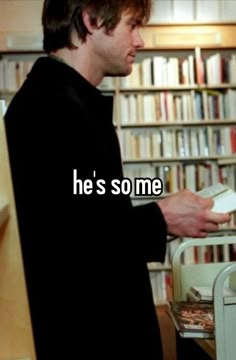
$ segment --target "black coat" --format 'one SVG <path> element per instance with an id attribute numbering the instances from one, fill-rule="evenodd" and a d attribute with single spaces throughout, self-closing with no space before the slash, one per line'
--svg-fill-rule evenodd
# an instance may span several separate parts
<path id="1" fill-rule="evenodd" d="M 38 360 L 63 358 L 92 359 L 94 354 L 100 359 L 126 358 L 161 359 L 161 349 L 159 331 L 152 298 L 146 261 L 163 261 L 165 253 L 166 225 L 159 208 L 154 202 L 137 208 L 132 207 L 129 196 L 111 194 L 111 179 L 122 180 L 123 175 L 118 140 L 112 121 L 112 97 L 104 96 L 68 65 L 47 57 L 37 60 L 25 83 L 11 103 L 5 117 L 7 135 L 23 257 L 37 356 Z M 74 168 L 83 188 L 77 187 L 77 194 L 73 194 L 73 172 Z M 104 195 L 99 194 L 98 178 L 104 180 Z M 87 185 L 88 179 L 93 181 Z M 92 194 L 84 194 L 90 190 Z"/>

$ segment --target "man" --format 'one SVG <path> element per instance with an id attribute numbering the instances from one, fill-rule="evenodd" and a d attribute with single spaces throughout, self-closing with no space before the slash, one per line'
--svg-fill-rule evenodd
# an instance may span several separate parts
<path id="1" fill-rule="evenodd" d="M 24 84 L 11 103 L 6 116 L 6 127 L 25 271 L 37 356 L 38 360 L 62 358 L 87 359 L 97 358 L 108 359 L 162 359 L 162 353 L 159 329 L 153 303 L 147 267 L 147 261 L 164 261 L 167 235 L 205 237 L 209 231 L 217 230 L 219 224 L 229 220 L 229 215 L 211 213 L 212 200 L 203 199 L 187 190 L 159 202 L 133 208 L 129 196 L 112 194 L 112 179 L 122 180 L 123 176 L 118 140 L 112 122 L 112 98 L 102 95 L 96 88 L 105 75 L 124 76 L 131 72 L 137 50 L 144 46 L 138 27 L 148 19 L 150 12 L 150 0 L 111 0 L 107 1 L 87 0 L 46 0 L 43 9 L 44 49 L 49 56 L 38 59 Z"/>

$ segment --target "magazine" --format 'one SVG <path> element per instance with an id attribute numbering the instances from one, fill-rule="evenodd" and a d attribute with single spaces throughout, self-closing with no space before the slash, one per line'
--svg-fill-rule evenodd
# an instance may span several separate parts
<path id="1" fill-rule="evenodd" d="M 212 303 L 201 303 L 182 301 L 184 302 L 179 302 L 169 301 L 169 308 L 166 310 L 172 319 L 181 337 L 190 338 L 214 338 L 214 309 Z"/>

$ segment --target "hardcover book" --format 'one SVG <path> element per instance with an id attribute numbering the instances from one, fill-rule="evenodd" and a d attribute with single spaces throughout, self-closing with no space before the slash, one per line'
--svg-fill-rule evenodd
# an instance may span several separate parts
<path id="1" fill-rule="evenodd" d="M 169 314 L 173 321 L 181 337 L 188 338 L 214 338 L 214 309 L 212 303 L 186 302 L 179 302 L 169 301 L 169 307 L 166 312 Z"/>

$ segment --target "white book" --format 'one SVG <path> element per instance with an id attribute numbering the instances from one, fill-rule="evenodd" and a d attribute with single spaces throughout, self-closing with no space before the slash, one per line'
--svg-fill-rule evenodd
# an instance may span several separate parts
<path id="1" fill-rule="evenodd" d="M 130 94 L 128 97 L 128 123 L 136 124 L 138 121 L 137 122 L 138 117 L 137 108 L 137 99 L 135 94 Z M 122 109 L 121 110 L 122 112 Z"/>
<path id="2" fill-rule="evenodd" d="M 170 22 L 172 21 L 173 14 L 172 13 L 172 1 L 170 0 L 153 0 L 152 3 L 152 12 L 151 17 L 149 22 L 151 23 Z"/>
<path id="3" fill-rule="evenodd" d="M 142 82 L 142 86 L 152 86 L 152 59 L 150 58 L 146 58 L 142 60 L 141 65 Z"/>
<path id="4" fill-rule="evenodd" d="M 130 118 L 129 109 L 129 100 L 128 96 L 122 94 L 121 96 L 120 94 L 120 115 L 121 125 L 130 123 L 129 118 Z"/>
<path id="5" fill-rule="evenodd" d="M 236 1 L 234 0 L 221 0 L 221 13 L 220 11 L 221 16 L 221 20 L 224 21 L 235 21 L 236 19 Z"/>
<path id="6" fill-rule="evenodd" d="M 6 101 L 4 100 L 0 100 L 0 116 L 4 116 L 7 109 Z"/>
<path id="7" fill-rule="evenodd" d="M 166 67 L 167 61 L 166 57 L 162 56 L 157 56 L 157 55 L 153 57 L 153 85 L 156 86 L 163 86 L 167 85 L 166 82 Z"/>
<path id="8" fill-rule="evenodd" d="M 214 201 L 214 205 L 213 206 L 212 211 L 216 212 L 227 213 L 231 213 L 236 211 L 236 192 L 233 190 L 228 186 L 221 183 L 218 183 L 197 192 L 197 194 L 205 198 L 212 197 Z"/>
<path id="9" fill-rule="evenodd" d="M 194 20 L 194 0 L 187 0 L 189 1 L 183 0 L 175 0 L 173 3 L 173 21 L 178 21 L 182 22 L 187 21 L 185 22 L 190 22 Z"/>
<path id="10" fill-rule="evenodd" d="M 220 11 L 219 0 L 214 0 L 216 1 L 210 0 L 196 0 L 196 19 L 194 20 L 202 22 L 207 21 L 213 22 L 214 21 L 219 21 L 220 19 Z"/>

